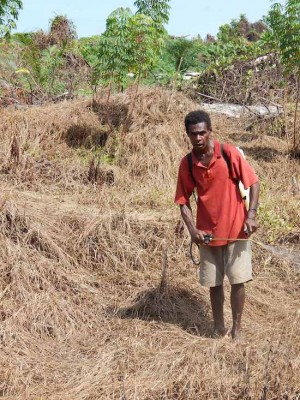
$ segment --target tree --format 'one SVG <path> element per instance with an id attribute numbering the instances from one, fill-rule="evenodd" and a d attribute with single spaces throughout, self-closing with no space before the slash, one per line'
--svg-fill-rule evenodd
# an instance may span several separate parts
<path id="1" fill-rule="evenodd" d="M 132 41 L 131 56 L 130 54 L 131 62 L 129 66 L 131 72 L 135 73 L 139 78 L 143 75 L 147 74 L 147 72 L 151 70 L 157 61 L 161 50 L 164 45 L 164 38 L 158 29 L 156 24 L 151 17 L 144 14 L 136 14 L 129 20 L 129 30 L 130 40 Z"/>
<path id="2" fill-rule="evenodd" d="M 137 8 L 137 14 L 143 14 L 150 17 L 158 26 L 162 27 L 163 25 L 164 24 L 168 22 L 169 18 L 169 11 L 170 9 L 169 0 L 137 0 L 133 3 Z"/>
<path id="3" fill-rule="evenodd" d="M 291 152 L 296 155 L 300 147 L 300 135 L 297 131 L 297 115 L 300 93 L 300 11 L 300 4 L 299 0 L 287 0 L 285 5 L 278 3 L 274 3 L 266 19 L 266 21 L 270 29 L 264 37 L 264 40 L 274 48 L 272 49 L 278 52 L 284 69 L 284 72 L 287 77 L 293 75 L 296 82 L 296 91 L 295 106 L 293 126 Z"/>
<path id="4" fill-rule="evenodd" d="M 247 18 L 245 14 L 241 14 L 238 20 L 232 19 L 230 23 L 220 26 L 219 31 L 217 36 L 219 41 L 226 43 L 229 41 L 232 42 L 239 42 L 242 40 L 250 42 L 254 42 L 258 40 L 263 32 L 267 30 L 267 26 L 261 20 L 254 23 L 250 23 Z"/>
<path id="5" fill-rule="evenodd" d="M 277 47 L 284 67 L 287 73 L 296 72 L 299 77 L 300 69 L 300 4 L 299 0 L 288 0 L 284 6 L 279 3 L 275 3 L 272 7 L 266 19 L 271 31 L 269 34 L 269 38 L 273 40 L 273 44 Z"/>
<path id="6" fill-rule="evenodd" d="M 98 58 L 99 62 L 95 79 L 97 78 L 103 79 L 105 83 L 110 83 L 115 82 L 119 88 L 123 87 L 126 81 L 130 66 L 132 62 L 131 57 L 133 43 L 130 39 L 130 19 L 134 16 L 129 8 L 118 8 L 109 15 L 106 21 L 106 30 L 100 39 L 100 43 L 98 53 Z"/>
<path id="7" fill-rule="evenodd" d="M 67 18 L 66 16 L 62 15 L 58 15 L 50 21 L 49 41 L 51 45 L 61 45 L 63 44 L 70 45 L 77 37 L 76 29 L 72 21 Z"/>
<path id="8" fill-rule="evenodd" d="M 202 40 L 197 38 L 193 39 L 189 39 L 182 37 L 168 37 L 170 38 L 166 41 L 166 45 L 164 51 L 167 55 L 167 59 L 172 66 L 175 72 L 178 70 L 179 65 L 181 65 L 181 71 L 185 71 L 190 68 L 199 69 L 200 65 L 199 56 L 201 52 L 202 46 Z"/>
<path id="9" fill-rule="evenodd" d="M 12 28 L 15 28 L 16 26 L 15 20 L 17 20 L 19 12 L 19 11 L 22 7 L 22 0 L 0 0 L 0 37 L 3 36 L 8 36 Z"/>
<path id="10" fill-rule="evenodd" d="M 101 37 L 100 35 L 93 35 L 95 36 L 79 38 L 78 42 L 78 46 L 80 53 L 86 62 L 91 68 L 95 68 L 97 66 L 98 62 L 98 58 L 97 53 Z"/>
<path id="11" fill-rule="evenodd" d="M 65 16 L 57 16 L 52 20 L 50 20 L 48 33 L 41 30 L 35 32 L 14 34 L 12 38 L 18 47 L 19 61 L 18 63 L 20 68 L 16 71 L 18 78 L 28 95 L 35 99 L 44 99 L 58 97 L 64 95 L 72 96 L 78 83 L 83 81 L 84 73 L 79 74 L 79 68 L 86 65 L 78 49 L 76 38 L 76 32 L 72 21 L 68 20 Z"/>
<path id="12" fill-rule="evenodd" d="M 150 70 L 158 60 L 161 50 L 163 46 L 166 33 L 162 24 L 168 20 L 168 1 L 164 0 L 148 1 L 137 0 L 135 3 L 139 11 L 134 15 L 129 8 L 119 8 L 110 14 L 106 22 L 106 29 L 100 40 L 98 55 L 99 64 L 96 76 L 101 78 L 110 83 L 116 83 L 119 88 L 123 88 L 126 82 L 128 73 L 132 72 L 136 74 L 138 80 Z"/>
<path id="13" fill-rule="evenodd" d="M 204 42 L 201 52 L 202 58 L 202 64 L 203 68 L 217 75 L 222 72 L 227 68 L 232 66 L 235 62 L 240 61 L 252 60 L 263 53 L 264 55 L 264 50 L 259 39 L 263 32 L 268 30 L 267 25 L 261 21 L 258 21 L 254 23 L 249 22 L 245 14 L 241 14 L 239 19 L 232 19 L 229 23 L 220 26 L 217 36 L 217 40 L 210 38 Z"/>

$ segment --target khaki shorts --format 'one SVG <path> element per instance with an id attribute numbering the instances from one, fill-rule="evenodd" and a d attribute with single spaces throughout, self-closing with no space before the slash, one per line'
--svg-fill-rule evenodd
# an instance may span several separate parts
<path id="1" fill-rule="evenodd" d="M 251 246 L 250 241 L 236 241 L 223 246 L 200 246 L 200 268 L 199 273 L 201 285 L 208 287 L 215 287 L 223 284 L 224 276 L 228 277 L 230 284 L 235 284 L 244 283 L 252 280 Z"/>

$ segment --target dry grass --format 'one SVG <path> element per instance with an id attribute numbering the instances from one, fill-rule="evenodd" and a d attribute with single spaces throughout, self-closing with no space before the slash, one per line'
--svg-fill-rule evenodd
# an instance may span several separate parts
<path id="1" fill-rule="evenodd" d="M 299 276 L 291 265 L 254 245 L 254 264 L 255 280 L 248 285 L 243 327 L 243 341 L 238 345 L 228 340 L 210 339 L 211 317 L 208 292 L 197 284 L 197 272 L 187 256 L 188 236 L 174 233 L 179 217 L 173 198 L 178 162 L 187 151 L 187 144 L 182 124 L 183 115 L 197 106 L 179 95 L 174 96 L 170 112 L 166 115 L 170 94 L 159 90 L 142 89 L 132 112 L 130 108 L 133 95 L 129 93 L 112 97 L 107 115 L 104 96 L 93 104 L 86 100 L 17 111 L 1 111 L 1 145 L 0 160 L 1 176 L 0 223 L 0 397 L 7 399 L 95 400 L 222 399 L 298 399 L 300 390 L 299 293 Z M 263 181 L 263 190 L 261 218 L 263 225 L 257 239 L 268 243 L 272 232 L 274 241 L 291 232 L 299 232 L 299 202 L 292 194 L 290 175 L 300 176 L 299 162 L 286 158 L 284 141 L 272 137 L 256 136 L 244 132 L 235 120 L 214 115 L 215 136 L 242 144 Z M 113 170 L 114 185 L 103 179 L 92 185 L 87 178 L 90 159 L 94 156 L 101 157 L 100 170 Z M 287 225 L 278 226 L 278 221 L 268 223 L 265 212 L 274 211 Z M 20 149 L 19 160 L 11 156 L 11 144 L 15 136 Z M 130 118 L 130 132 L 121 134 L 124 117 Z M 225 308 L 227 324 L 231 319 L 228 298 Z M 100 153 L 95 150 L 100 141 L 104 146 Z M 105 164 L 105 158 L 113 161 L 111 165 Z"/>

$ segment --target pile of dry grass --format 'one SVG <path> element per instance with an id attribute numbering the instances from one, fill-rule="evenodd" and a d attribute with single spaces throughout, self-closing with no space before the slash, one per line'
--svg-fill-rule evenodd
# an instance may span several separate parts
<path id="1" fill-rule="evenodd" d="M 111 97 L 108 114 L 105 96 L 94 104 L 86 100 L 17 111 L 2 110 L 1 140 L 0 263 L 0 396 L 6 399 L 62 399 L 66 400 L 123 399 L 296 399 L 299 394 L 300 345 L 299 340 L 299 277 L 292 266 L 255 246 L 254 251 L 255 280 L 249 285 L 243 323 L 243 342 L 238 345 L 228 340 L 216 340 L 209 338 L 212 324 L 207 290 L 197 284 L 197 273 L 187 256 L 188 240 L 186 234 L 174 233 L 179 216 L 173 198 L 177 167 L 181 156 L 186 153 L 187 144 L 182 124 L 183 115 L 197 106 L 178 94 L 174 96 L 169 107 L 170 93 L 158 89 L 143 89 L 138 95 L 134 109 L 130 110 L 132 93 Z M 284 143 L 273 138 L 247 136 L 247 153 L 263 180 L 262 208 L 267 212 L 277 200 L 281 215 L 292 210 L 291 216 L 284 218 L 295 232 L 299 221 L 299 203 L 290 195 L 292 188 L 282 183 L 286 173 L 299 174 L 299 164 L 286 157 Z M 247 133 L 237 136 L 239 127 L 229 118 L 215 116 L 215 134 L 223 140 L 234 139 L 239 145 Z M 114 170 L 114 184 L 104 181 L 92 184 L 88 179 L 89 161 L 96 155 L 101 159 L 100 170 Z M 263 240 L 278 227 L 266 224 L 265 215 L 260 215 L 264 223 L 258 238 Z M 124 116 L 131 119 L 129 132 L 122 131 Z M 230 308 L 228 300 L 225 307 L 226 321 L 230 323 Z M 19 154 L 11 150 L 14 136 L 19 146 Z M 97 141 L 104 136 L 100 153 L 95 152 Z M 271 151 L 273 155 L 271 159 L 264 157 Z"/>

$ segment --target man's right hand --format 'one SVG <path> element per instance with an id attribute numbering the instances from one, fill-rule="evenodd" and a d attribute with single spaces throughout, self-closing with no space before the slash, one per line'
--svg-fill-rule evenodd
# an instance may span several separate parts
<path id="1" fill-rule="evenodd" d="M 207 233 L 203 231 L 197 229 L 194 222 L 192 214 L 192 211 L 189 205 L 184 204 L 180 206 L 181 214 L 184 221 L 191 236 L 191 238 L 192 242 L 198 245 L 203 244 L 207 244 L 204 237 Z"/>
<path id="2" fill-rule="evenodd" d="M 204 236 L 206 235 L 206 232 L 196 229 L 191 232 L 191 238 L 192 242 L 198 245 L 203 244 L 201 245 L 205 244 L 205 240 Z"/>

